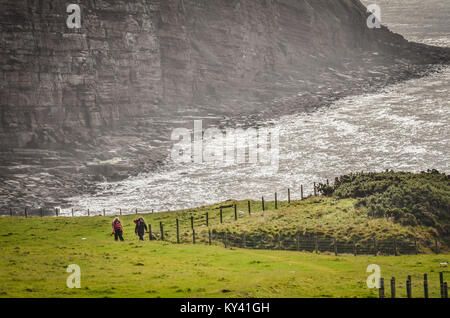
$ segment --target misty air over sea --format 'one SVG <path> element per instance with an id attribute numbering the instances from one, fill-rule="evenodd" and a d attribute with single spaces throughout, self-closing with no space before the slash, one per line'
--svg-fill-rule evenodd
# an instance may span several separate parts
<path id="1" fill-rule="evenodd" d="M 95 194 L 88 194 L 68 199 L 76 212 L 90 209 L 94 211 L 123 209 L 124 213 L 132 211 L 136 208 L 158 211 L 163 211 L 195 207 L 233 199 L 251 199 L 260 200 L 262 195 L 272 201 L 274 192 L 278 192 L 279 200 L 287 199 L 287 188 L 291 188 L 291 198 L 298 199 L 300 195 L 300 184 L 304 185 L 305 195 L 312 192 L 313 182 L 321 182 L 350 172 L 396 170 L 416 172 L 433 168 L 446 173 L 450 173 L 450 68 L 446 67 L 424 78 L 409 80 L 386 88 L 378 93 L 344 98 L 325 108 L 314 112 L 285 116 L 265 124 L 279 130 L 279 166 L 277 170 L 265 169 L 264 165 L 254 164 L 232 165 L 227 167 L 204 164 L 180 164 L 170 162 L 155 173 L 144 174 L 121 181 L 100 184 L 101 190 Z M 384 23 L 394 31 L 413 41 L 442 46 L 450 46 L 450 25 L 447 20 L 450 15 L 450 2 L 432 0 L 426 3 L 414 0 L 408 2 L 408 11 L 401 7 L 404 1 L 396 0 L 384 13 Z M 414 15 L 419 10 L 425 18 L 416 19 Z M 400 20 L 396 18 L 401 10 L 403 16 Z M 387 1 L 377 1 L 382 5 Z"/>

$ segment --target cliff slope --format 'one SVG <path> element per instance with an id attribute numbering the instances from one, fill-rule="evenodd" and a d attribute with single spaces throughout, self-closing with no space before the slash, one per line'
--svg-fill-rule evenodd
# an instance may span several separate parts
<path id="1" fill-rule="evenodd" d="M 434 51 L 424 54 L 421 46 L 411 44 L 385 28 L 369 29 L 366 25 L 366 8 L 357 0 L 137 0 L 133 1 L 109 0 L 80 0 L 82 23 L 81 29 L 69 29 L 66 25 L 66 0 L 0 0 L 0 80 L 0 143 L 3 149 L 11 147 L 42 147 L 65 144 L 77 136 L 95 136 L 99 131 L 125 119 L 139 116 L 168 114 L 190 108 L 205 108 L 211 112 L 235 114 L 262 110 L 262 104 L 299 91 L 310 91 L 326 78 L 330 81 L 349 81 L 342 73 L 364 67 L 363 53 L 377 52 L 380 63 L 390 64 L 394 56 L 406 58 L 413 63 L 433 63 L 442 58 L 442 52 Z"/>

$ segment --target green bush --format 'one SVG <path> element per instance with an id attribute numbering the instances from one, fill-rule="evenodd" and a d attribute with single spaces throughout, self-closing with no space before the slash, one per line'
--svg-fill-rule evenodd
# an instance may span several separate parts
<path id="1" fill-rule="evenodd" d="M 418 174 L 388 171 L 381 173 L 364 173 L 344 175 L 336 179 L 334 186 L 330 189 L 322 186 L 318 189 L 325 195 L 333 195 L 339 198 L 357 198 L 356 208 L 366 208 L 369 216 L 377 218 L 390 218 L 403 225 L 410 225 L 414 226 L 421 225 L 434 227 L 442 234 L 446 235 L 450 234 L 450 176 L 434 170 L 429 170 Z"/>

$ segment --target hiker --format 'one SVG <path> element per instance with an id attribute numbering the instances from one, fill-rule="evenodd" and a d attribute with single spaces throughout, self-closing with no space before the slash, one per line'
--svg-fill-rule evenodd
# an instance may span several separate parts
<path id="1" fill-rule="evenodd" d="M 135 219 L 134 222 L 136 224 L 135 229 L 135 233 L 140 237 L 138 238 L 142 241 L 144 241 L 144 235 L 146 231 L 148 231 L 147 225 L 142 217 Z"/>
<path id="2" fill-rule="evenodd" d="M 124 241 L 122 234 L 123 234 L 123 228 L 120 221 L 118 217 L 116 217 L 112 223 L 112 226 L 113 230 L 111 234 L 112 236 L 114 233 L 115 239 L 115 241 L 119 241 L 117 240 L 120 239 L 120 241 Z"/>

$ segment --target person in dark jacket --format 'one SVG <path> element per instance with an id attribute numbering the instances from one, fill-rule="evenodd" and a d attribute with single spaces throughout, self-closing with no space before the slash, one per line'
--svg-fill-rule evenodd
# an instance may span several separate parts
<path id="1" fill-rule="evenodd" d="M 135 229 L 135 233 L 140 237 L 138 238 L 142 241 L 144 241 L 144 235 L 148 230 L 147 226 L 143 218 L 141 217 L 134 220 L 135 225 L 136 223 Z"/>
<path id="2" fill-rule="evenodd" d="M 123 236 L 123 228 L 120 221 L 118 217 L 116 217 L 112 223 L 112 228 L 113 230 L 111 234 L 112 236 L 114 233 L 115 239 L 115 241 L 119 241 L 117 240 L 120 239 L 120 241 L 124 241 Z"/>

